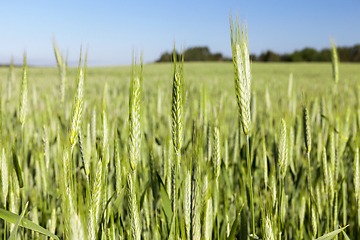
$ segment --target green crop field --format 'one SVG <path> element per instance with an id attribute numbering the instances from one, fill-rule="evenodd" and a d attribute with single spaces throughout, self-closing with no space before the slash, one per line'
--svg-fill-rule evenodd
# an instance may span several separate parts
<path id="1" fill-rule="evenodd" d="M 117 239 L 334 239 L 360 239 L 360 175 L 358 142 L 360 126 L 360 64 L 339 63 L 339 80 L 334 79 L 332 63 L 252 63 L 249 81 L 234 73 L 240 63 L 215 62 L 211 63 L 139 64 L 126 67 L 87 67 L 80 62 L 79 68 L 67 68 L 55 45 L 58 68 L 43 68 L 27 67 L 24 56 L 24 67 L 0 67 L 1 92 L 0 173 L 1 178 L 0 219 L 0 239 Z M 234 38 L 232 43 L 235 47 L 239 40 Z M 248 74 L 245 60 L 244 72 Z"/>

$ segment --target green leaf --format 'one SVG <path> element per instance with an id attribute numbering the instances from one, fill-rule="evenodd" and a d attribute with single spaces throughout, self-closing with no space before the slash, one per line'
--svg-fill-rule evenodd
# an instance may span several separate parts
<path id="1" fill-rule="evenodd" d="M 174 238 L 171 237 L 174 235 L 175 229 L 175 215 L 173 215 L 171 222 L 171 224 L 169 232 L 168 239 L 174 239 L 177 237 L 175 235 Z"/>
<path id="2" fill-rule="evenodd" d="M 146 185 L 142 194 L 141 193 L 140 202 L 140 212 L 143 206 L 144 199 L 146 195 L 146 193 L 150 185 L 150 181 L 148 181 Z"/>
<path id="3" fill-rule="evenodd" d="M 333 231 L 318 238 L 315 240 L 330 240 L 334 238 L 336 236 L 346 228 L 350 225 L 348 225 L 344 227 Z"/>
<path id="4" fill-rule="evenodd" d="M 160 184 L 160 190 L 161 198 L 163 209 L 165 213 L 169 223 L 172 218 L 173 214 L 171 204 L 171 202 L 166 191 L 165 185 L 164 184 L 161 179 L 161 178 L 158 173 L 156 173 L 157 175 L 158 181 Z"/>
<path id="5" fill-rule="evenodd" d="M 0 218 L 1 218 L 6 221 L 13 224 L 17 224 L 18 221 L 18 226 L 19 226 L 38 232 L 54 239 L 59 240 L 59 238 L 55 235 L 50 232 L 44 228 L 34 223 L 27 219 L 23 218 L 23 216 L 25 212 L 25 209 L 23 212 L 21 216 L 19 216 L 11 212 L 7 211 L 3 209 L 0 209 Z"/>
<path id="6" fill-rule="evenodd" d="M 13 158 L 13 162 L 16 174 L 18 179 L 19 187 L 22 188 L 23 186 L 22 170 L 21 170 L 17 155 L 15 150 L 15 146 L 17 141 L 17 139 L 15 136 L 15 141 L 13 146 L 12 148 Z"/>
<path id="7" fill-rule="evenodd" d="M 240 209 L 234 222 L 231 229 L 229 237 L 228 236 L 227 240 L 233 240 L 235 239 L 236 229 L 237 231 L 237 226 L 239 222 L 240 215 L 244 206 L 244 204 L 243 204 Z"/>
<path id="8" fill-rule="evenodd" d="M 118 210 L 122 204 L 124 199 L 125 191 L 126 193 L 125 187 L 123 187 L 120 191 L 120 192 L 115 201 L 113 205 L 112 211 L 114 215 L 115 214 L 119 211 Z"/>
<path id="9" fill-rule="evenodd" d="M 19 218 L 18 218 L 12 231 L 11 232 L 11 233 L 8 240 L 12 240 L 15 239 L 16 234 L 19 226 L 20 221 L 22 220 L 25 214 L 26 210 L 28 206 L 28 202 L 27 202 L 24 209 L 21 214 Z"/>
<path id="10" fill-rule="evenodd" d="M 350 239 L 347 234 L 346 234 L 344 230 L 342 230 L 343 235 L 346 240 L 350 240 Z"/>

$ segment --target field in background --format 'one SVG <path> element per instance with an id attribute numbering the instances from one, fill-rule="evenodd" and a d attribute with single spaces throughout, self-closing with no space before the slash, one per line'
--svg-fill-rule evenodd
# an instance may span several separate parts
<path id="1" fill-rule="evenodd" d="M 251 89 L 257 93 L 260 101 L 263 97 L 267 85 L 272 99 L 277 102 L 280 98 L 287 96 L 289 74 L 293 72 L 293 86 L 299 94 L 302 91 L 308 95 L 315 96 L 320 93 L 328 91 L 333 85 L 331 63 L 252 63 L 252 84 Z M 211 90 L 209 94 L 217 94 L 220 92 L 228 92 L 234 95 L 233 84 L 233 68 L 232 63 L 208 63 L 195 62 L 191 63 L 185 63 L 185 86 L 196 85 L 201 86 L 205 83 Z M 109 84 L 111 92 L 114 88 L 124 89 L 124 94 L 128 94 L 129 81 L 131 73 L 131 66 L 121 66 L 119 67 L 93 67 L 88 69 L 87 82 L 85 86 L 85 99 L 88 98 L 92 101 L 97 98 L 99 101 L 105 82 Z M 166 90 L 170 90 L 172 85 L 172 64 L 164 63 L 157 64 L 148 64 L 144 65 L 144 86 L 154 87 Z M 34 68 L 30 67 L 28 71 L 29 73 L 29 90 L 31 91 L 33 86 L 42 91 L 49 90 L 54 94 L 58 94 L 56 86 L 59 86 L 59 76 L 57 68 Z M 360 80 L 359 72 L 360 64 L 348 63 L 343 63 L 339 65 L 340 77 L 339 90 L 353 88 Z M 0 80 L 2 84 L 2 93 L 5 94 L 7 81 L 9 70 L 5 67 L 0 67 Z M 74 89 L 77 68 L 68 68 L 68 86 Z M 14 87 L 18 89 L 21 83 L 22 68 L 15 68 L 16 83 Z M 169 91 L 169 98 L 171 94 Z M 98 95 L 91 95 L 94 93 Z"/>

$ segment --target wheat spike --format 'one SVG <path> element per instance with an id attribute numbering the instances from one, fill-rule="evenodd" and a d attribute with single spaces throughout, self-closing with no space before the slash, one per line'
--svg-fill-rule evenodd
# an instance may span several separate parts
<path id="1" fill-rule="evenodd" d="M 268 240 L 274 240 L 274 234 L 273 232 L 271 219 L 267 216 L 266 215 L 265 226 L 265 238 L 263 239 Z"/>
<path id="2" fill-rule="evenodd" d="M 333 77 L 335 84 L 338 84 L 339 78 L 339 72 L 338 68 L 339 62 L 338 57 L 337 48 L 335 40 L 331 39 L 330 38 L 331 49 L 332 55 L 331 53 L 332 59 Z"/>
<path id="3" fill-rule="evenodd" d="M 139 212 L 138 208 L 138 204 L 136 195 L 134 182 L 136 174 L 134 171 L 133 173 L 129 173 L 127 179 L 127 187 L 128 201 L 129 211 L 131 223 L 131 235 L 133 240 L 140 240 L 141 238 L 141 229 Z"/>
<path id="4" fill-rule="evenodd" d="M 206 240 L 212 239 L 211 236 L 213 226 L 213 211 L 212 200 L 210 197 L 208 200 L 207 198 L 206 204 L 204 220 L 203 223 L 204 221 L 203 239 Z"/>
<path id="5" fill-rule="evenodd" d="M 104 186 L 104 182 L 103 184 L 104 179 L 105 165 L 105 160 L 100 160 L 97 165 L 97 169 L 91 197 L 89 213 L 88 231 L 89 239 L 91 240 L 96 239 L 97 230 L 101 207 L 103 194 L 102 194 Z"/>
<path id="6" fill-rule="evenodd" d="M 50 158 L 49 153 L 50 155 L 50 150 L 48 136 L 47 129 L 45 125 L 43 127 L 44 134 L 43 132 L 43 143 L 44 151 L 45 163 L 46 169 L 48 172 L 49 168 Z"/>
<path id="7" fill-rule="evenodd" d="M 57 63 L 58 68 L 60 75 L 60 102 L 61 106 L 64 102 L 65 100 L 65 94 L 67 79 L 66 75 L 67 73 L 67 63 L 63 58 L 59 51 L 57 46 L 55 40 L 53 40 L 53 46 Z"/>
<path id="8" fill-rule="evenodd" d="M 131 79 L 130 97 L 129 102 L 129 156 L 130 166 L 133 171 L 135 170 L 138 163 L 140 159 L 140 147 L 141 143 L 140 128 L 140 105 L 141 83 L 140 81 L 142 76 L 138 76 L 138 72 L 135 72 L 136 64 L 133 68 L 133 73 Z"/>
<path id="9" fill-rule="evenodd" d="M 309 114 L 308 110 L 306 106 L 304 106 L 303 111 L 303 126 L 305 142 L 305 144 L 308 155 L 311 150 L 311 136 L 310 125 Z"/>
<path id="10" fill-rule="evenodd" d="M 278 153 L 279 169 L 280 170 L 281 178 L 284 179 L 286 174 L 288 160 L 287 151 L 287 143 L 286 124 L 285 119 L 282 119 L 281 122 L 280 141 L 279 139 Z"/>
<path id="11" fill-rule="evenodd" d="M 23 59 L 23 70 L 22 81 L 20 99 L 20 105 L 19 109 L 20 115 L 19 113 L 20 119 L 20 123 L 22 124 L 22 128 L 23 128 L 25 123 L 27 112 L 28 93 L 28 85 L 27 66 L 27 60 L 26 55 L 24 52 Z"/>
<path id="12" fill-rule="evenodd" d="M 266 189 L 268 185 L 268 170 L 267 155 L 266 146 L 265 137 L 264 137 L 262 142 L 264 143 L 262 145 L 263 149 L 263 154 L 264 170 L 264 183 Z"/>
<path id="13" fill-rule="evenodd" d="M 81 66 L 81 54 L 80 52 L 80 57 L 78 70 L 77 79 L 77 89 L 75 94 L 73 106 L 72 111 L 72 117 L 71 126 L 70 137 L 69 139 L 71 147 L 71 151 L 73 151 L 78 139 L 78 135 L 80 128 L 81 124 L 81 120 L 84 103 L 84 82 L 85 76 L 84 72 L 86 69 L 86 64 L 83 69 Z"/>
<path id="14" fill-rule="evenodd" d="M 220 128 L 216 127 L 214 129 L 214 143 L 213 156 L 214 174 L 215 178 L 218 179 L 220 175 L 221 156 L 220 153 L 220 136 L 219 129 Z"/>
<path id="15" fill-rule="evenodd" d="M 317 220 L 316 211 L 314 205 L 315 204 L 311 204 L 311 222 L 313 237 L 316 238 L 317 232 Z"/>
<path id="16" fill-rule="evenodd" d="M 70 169 L 71 169 L 69 156 L 68 151 L 64 148 L 63 159 L 62 190 L 63 199 L 62 204 L 63 209 L 65 214 L 64 219 L 64 234 L 66 239 L 73 239 L 73 228 L 74 228 L 73 224 L 73 220 L 75 215 L 72 192 L 70 188 L 71 186 L 71 173 Z"/>
<path id="17" fill-rule="evenodd" d="M 235 89 L 235 93 L 237 101 L 244 134 L 248 136 L 249 134 L 251 124 L 250 119 L 250 109 L 251 87 L 251 79 L 250 62 L 248 45 L 247 28 L 242 25 L 240 30 L 239 24 L 234 28 L 232 19 L 230 17 L 231 37 L 231 41 L 233 61 L 234 71 Z"/>
<path id="18" fill-rule="evenodd" d="M 176 157 L 175 162 L 177 167 L 180 163 L 180 152 L 182 144 L 183 130 L 183 112 L 184 108 L 182 96 L 183 72 L 183 62 L 181 62 L 179 66 L 177 66 L 175 49 L 174 50 L 174 67 L 172 93 L 172 107 L 171 111 L 172 115 L 172 129 L 173 149 Z"/>

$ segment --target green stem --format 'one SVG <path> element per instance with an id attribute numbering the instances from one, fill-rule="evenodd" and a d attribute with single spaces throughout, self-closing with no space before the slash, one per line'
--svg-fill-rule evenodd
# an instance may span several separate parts
<path id="1" fill-rule="evenodd" d="M 307 152 L 308 168 L 308 184 L 310 195 L 310 199 L 312 199 L 312 194 L 311 179 L 311 170 L 310 155 L 310 151 Z"/>
<path id="2" fill-rule="evenodd" d="M 217 177 L 215 181 L 216 187 L 216 194 L 217 202 L 216 200 L 217 205 L 215 206 L 216 210 L 216 218 L 217 230 L 216 234 L 217 232 L 217 238 L 220 239 L 220 235 L 219 228 L 220 230 L 219 223 L 219 217 L 218 219 L 219 215 L 218 212 L 219 208 L 218 210 L 219 202 L 219 186 L 218 179 Z"/>
<path id="3" fill-rule="evenodd" d="M 326 206 L 326 211 L 327 219 L 326 228 L 326 232 L 329 232 L 329 216 L 330 218 L 329 211 L 329 197 L 327 197 Z"/>
<path id="4" fill-rule="evenodd" d="M 281 207 L 282 201 L 281 202 L 282 198 L 282 190 L 284 186 L 284 179 L 282 178 L 280 178 L 279 183 L 279 195 L 278 204 L 279 202 L 278 207 L 278 224 L 279 238 L 280 240 L 280 234 L 282 230 L 281 219 L 281 209 L 282 205 Z"/>
<path id="5" fill-rule="evenodd" d="M 250 142 L 249 135 L 247 135 L 247 141 L 246 145 L 247 151 L 247 166 L 249 182 L 250 194 L 250 200 L 252 220 L 252 224 L 253 236 L 255 236 L 255 224 L 254 207 L 253 195 L 252 182 L 251 165 L 250 159 L 249 148 Z"/>

